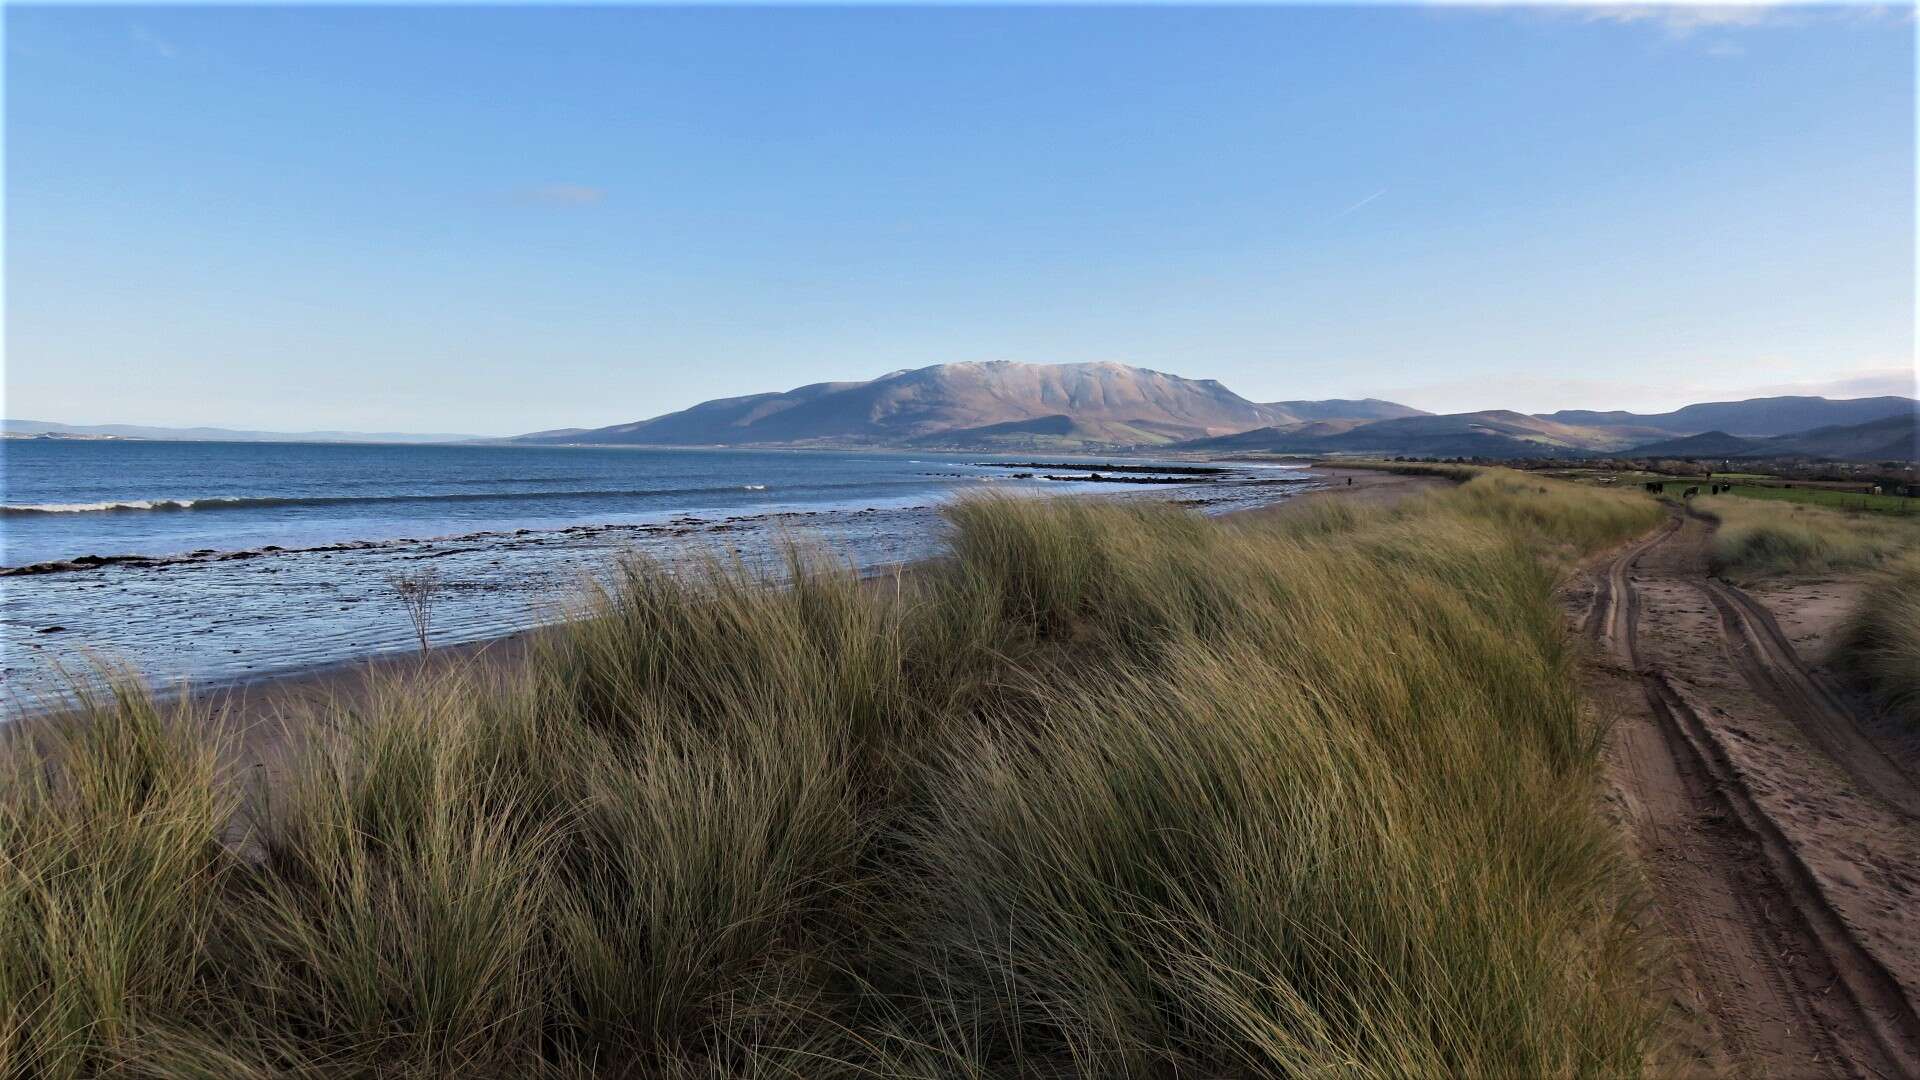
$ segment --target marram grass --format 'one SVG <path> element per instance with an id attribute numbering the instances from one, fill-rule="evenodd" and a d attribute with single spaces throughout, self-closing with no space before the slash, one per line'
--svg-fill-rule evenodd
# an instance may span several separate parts
<path id="1" fill-rule="evenodd" d="M 1911 550 L 1889 561 L 1869 587 L 1853 613 L 1839 654 L 1843 664 L 1862 682 L 1879 706 L 1912 726 L 1920 728 L 1920 550 Z"/>
<path id="2" fill-rule="evenodd" d="M 1920 522 L 1891 515 L 1837 510 L 1818 506 L 1724 496 L 1699 501 L 1698 505 L 1718 521 L 1710 553 L 1713 571 L 1736 580 L 1749 581 L 1779 574 L 1848 572 L 1872 569 L 1900 553 L 1920 547 Z"/>
<path id="3" fill-rule="evenodd" d="M 1661 513 L 1650 500 L 1492 473 L 1386 511 L 1327 504 L 1287 518 L 1217 522 L 1141 503 L 977 500 L 951 510 L 953 557 L 877 583 L 817 556 L 796 553 L 785 585 L 719 563 L 688 575 L 630 562 L 512 671 L 444 665 L 302 718 L 303 739 L 264 786 L 234 784 L 204 718 L 161 706 L 125 680 L 54 738 L 14 738 L 0 819 L 0 1073 L 10 1076 L 928 1077 L 1615 1076 L 1642 1072 L 1657 1019 L 1631 922 L 1630 867 L 1596 810 L 1598 732 L 1576 698 L 1573 656 L 1550 595 L 1566 560 L 1651 528 Z"/>

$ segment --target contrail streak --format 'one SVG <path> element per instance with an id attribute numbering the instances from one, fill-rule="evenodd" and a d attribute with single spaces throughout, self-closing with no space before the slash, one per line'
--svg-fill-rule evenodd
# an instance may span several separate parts
<path id="1" fill-rule="evenodd" d="M 1335 220 L 1344 217 L 1357 211 L 1386 194 L 1388 190 L 1383 188 L 1369 195 L 1332 216 L 1329 220 Z"/>

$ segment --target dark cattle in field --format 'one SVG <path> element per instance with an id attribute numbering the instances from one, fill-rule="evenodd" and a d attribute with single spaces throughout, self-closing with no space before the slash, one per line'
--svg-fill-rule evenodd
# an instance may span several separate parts
<path id="1" fill-rule="evenodd" d="M 1664 491 L 1664 482 L 1646 482 L 1644 486 L 1646 491 L 1650 493 L 1660 493 Z"/>
<path id="2" fill-rule="evenodd" d="M 1696 485 L 1687 488 L 1683 494 L 1683 498 L 1690 499 L 1698 495 L 1700 488 Z"/>

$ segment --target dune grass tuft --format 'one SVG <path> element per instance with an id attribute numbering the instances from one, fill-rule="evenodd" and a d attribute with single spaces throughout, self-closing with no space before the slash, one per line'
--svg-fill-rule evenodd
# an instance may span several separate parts
<path id="1" fill-rule="evenodd" d="M 1846 640 L 1838 654 L 1842 662 L 1862 681 L 1881 707 L 1912 725 L 1920 728 L 1920 549 L 1891 560 L 1863 596 L 1850 621 Z"/>
<path id="2" fill-rule="evenodd" d="M 1652 527 L 1661 512 L 1650 500 L 1492 472 L 1387 509 L 1324 504 L 1298 515 L 1224 523 L 1145 503 L 978 499 L 950 510 L 952 558 L 877 583 L 814 553 L 797 552 L 777 580 L 717 562 L 687 573 L 630 561 L 511 671 L 445 664 L 301 717 L 302 742 L 244 804 L 202 717 L 158 707 L 130 684 L 91 700 L 59 739 L 12 741 L 0 843 L 0 1073 L 11 1075 L 929 1076 L 1626 1075 L 1641 1071 L 1656 1021 L 1631 920 L 1631 873 L 1596 809 L 1598 731 L 1582 709 L 1552 591 L 1567 560 Z"/>
<path id="3" fill-rule="evenodd" d="M 219 895 L 235 867 L 220 841 L 235 800 L 219 773 L 222 747 L 218 734 L 198 726 L 182 706 L 162 706 L 132 680 L 117 672 L 98 685 L 79 688 L 66 722 L 15 733 L 0 763 L 0 1075 L 59 1078 L 97 1075 L 138 1045 L 157 1016 L 191 1007 L 217 960 L 210 945 L 219 930 Z"/>
<path id="4" fill-rule="evenodd" d="M 1699 500 L 1698 507 L 1719 521 L 1710 555 L 1714 572 L 1736 580 L 1748 581 L 1788 573 L 1816 574 L 1864 570 L 1876 567 L 1899 553 L 1920 546 L 1920 523 L 1894 516 L 1835 510 L 1811 505 L 1760 501 L 1729 496 Z"/>

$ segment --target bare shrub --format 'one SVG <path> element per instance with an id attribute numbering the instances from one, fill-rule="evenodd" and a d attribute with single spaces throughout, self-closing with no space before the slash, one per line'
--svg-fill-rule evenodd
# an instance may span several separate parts
<path id="1" fill-rule="evenodd" d="M 398 571 L 388 575 L 388 583 L 400 600 L 414 628 L 420 652 L 424 656 L 429 651 L 433 605 L 441 583 L 437 567 L 425 566 L 413 571 Z"/>

